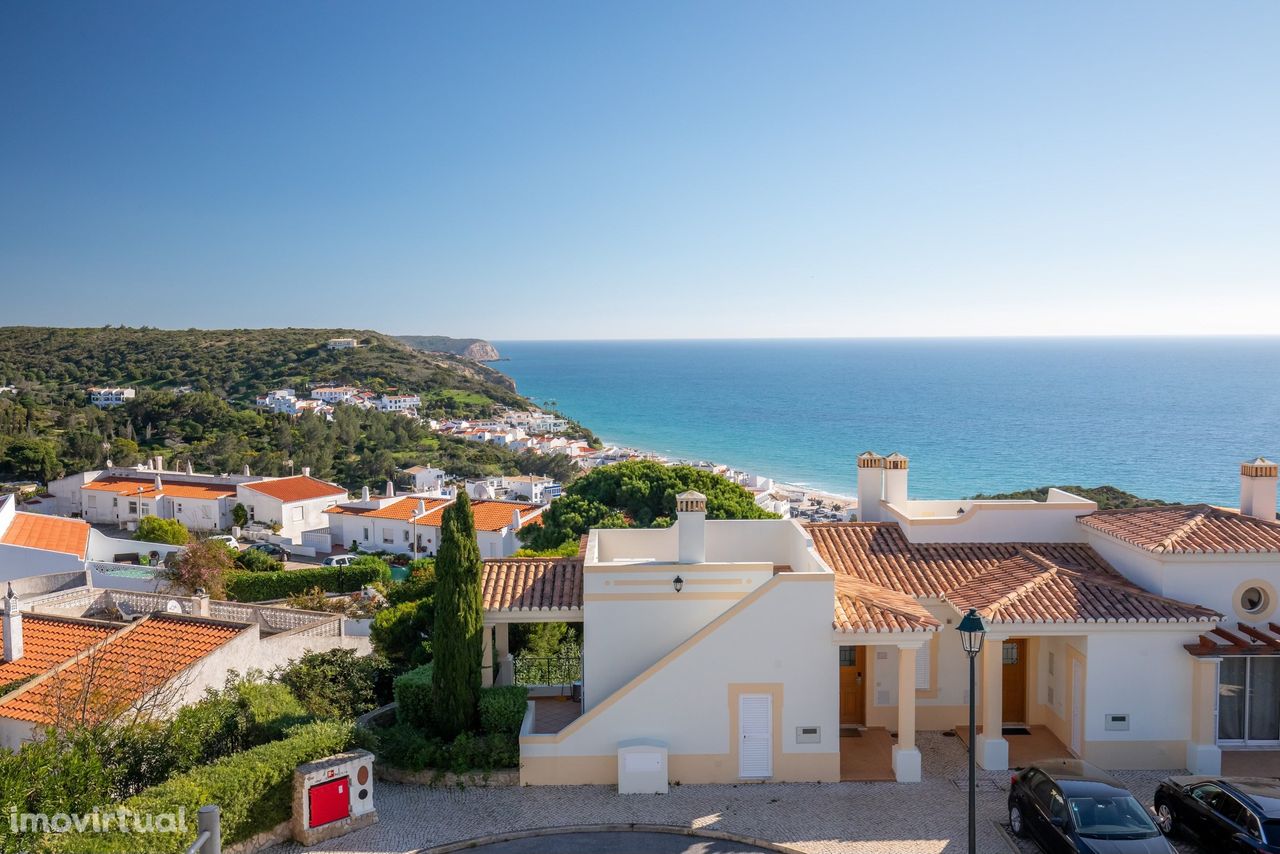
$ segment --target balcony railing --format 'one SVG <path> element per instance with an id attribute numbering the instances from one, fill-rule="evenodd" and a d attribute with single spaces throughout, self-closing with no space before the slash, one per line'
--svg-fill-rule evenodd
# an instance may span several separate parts
<path id="1" fill-rule="evenodd" d="M 514 661 L 514 684 L 529 686 L 571 686 L 582 679 L 582 661 L 580 656 L 535 657 L 531 656 L 517 656 Z"/>

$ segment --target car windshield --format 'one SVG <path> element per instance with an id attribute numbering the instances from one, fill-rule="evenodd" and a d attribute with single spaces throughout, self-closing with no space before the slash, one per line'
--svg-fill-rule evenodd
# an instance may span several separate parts
<path id="1" fill-rule="evenodd" d="M 1070 798 L 1068 802 L 1076 831 L 1082 837 L 1121 839 L 1128 838 L 1145 838 L 1158 836 L 1159 832 L 1143 807 L 1130 795 L 1110 797 L 1092 797 Z"/>
<path id="2" fill-rule="evenodd" d="M 1262 822 L 1262 831 L 1266 841 L 1269 844 L 1280 844 L 1280 820 L 1270 819 Z"/>

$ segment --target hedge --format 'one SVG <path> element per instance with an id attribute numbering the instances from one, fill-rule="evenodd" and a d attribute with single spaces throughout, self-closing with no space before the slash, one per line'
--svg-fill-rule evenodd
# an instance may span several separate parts
<path id="1" fill-rule="evenodd" d="M 479 715 L 482 730 L 486 733 L 514 736 L 518 735 L 527 710 L 528 690 L 523 686 L 512 685 L 481 689 L 479 701 Z"/>
<path id="2" fill-rule="evenodd" d="M 186 831 L 152 832 L 142 836 L 129 832 L 70 832 L 48 841 L 59 851 L 89 854 L 138 850 L 142 842 L 146 851 L 161 854 L 184 852 L 197 835 L 195 824 L 199 808 L 210 803 L 221 806 L 221 824 L 224 844 L 238 842 L 289 819 L 292 808 L 292 778 L 296 766 L 344 751 L 351 744 L 354 726 L 350 722 L 322 721 L 295 727 L 285 739 L 241 752 L 175 776 L 124 801 L 120 806 L 140 815 L 173 814 L 180 808 L 185 810 Z"/>
<path id="3" fill-rule="evenodd" d="M 442 772 L 449 771 L 460 774 L 470 771 L 488 771 L 519 767 L 519 747 L 516 739 L 504 734 L 492 734 L 478 735 L 465 732 L 448 744 L 438 737 L 427 736 L 415 727 L 401 722 L 390 727 L 365 731 L 366 744 L 376 751 L 379 760 L 395 767 L 416 772 L 430 768 Z"/>
<path id="4" fill-rule="evenodd" d="M 255 602 L 282 598 L 306 592 L 318 586 L 327 592 L 343 593 L 356 591 L 375 581 L 390 583 L 390 569 L 383 564 L 366 563 L 343 567 L 326 567 L 268 572 L 233 571 L 226 577 L 226 593 L 229 599 L 244 602 Z"/>
<path id="5" fill-rule="evenodd" d="M 426 664 L 398 676 L 394 682 L 394 698 L 397 705 L 397 718 L 399 722 L 424 731 L 434 730 L 433 664 Z"/>

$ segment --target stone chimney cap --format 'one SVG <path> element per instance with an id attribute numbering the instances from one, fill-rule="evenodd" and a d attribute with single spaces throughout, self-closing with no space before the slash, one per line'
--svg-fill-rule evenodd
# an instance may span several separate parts
<path id="1" fill-rule="evenodd" d="M 904 469 L 908 468 L 909 458 L 897 452 L 893 452 L 884 459 L 884 464 L 887 469 Z"/>
<path id="2" fill-rule="evenodd" d="M 1241 473 L 1244 476 L 1255 477 L 1277 477 L 1278 471 L 1278 467 L 1277 463 L 1260 456 L 1250 461 L 1247 461 L 1241 464 Z"/>
<path id="3" fill-rule="evenodd" d="M 690 490 L 679 494 L 676 496 L 677 513 L 692 512 L 706 512 L 706 496 L 696 491 Z"/>
<path id="4" fill-rule="evenodd" d="M 866 450 L 857 457 L 857 468 L 880 468 L 884 466 L 884 457 L 870 450 Z"/>

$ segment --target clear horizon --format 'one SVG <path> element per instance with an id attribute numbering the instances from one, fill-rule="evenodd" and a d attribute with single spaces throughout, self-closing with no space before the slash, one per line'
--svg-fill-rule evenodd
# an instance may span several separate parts
<path id="1" fill-rule="evenodd" d="M 10 122 L 0 144 L 0 288 L 6 324 L 186 328 L 338 327 L 504 340 L 680 340 L 1274 335 L 1280 311 L 1280 106 L 1280 5 L 1256 0 L 1219 8 L 1191 2 L 878 6 L 831 3 L 429 4 L 390 1 L 373 7 L 282 3 L 88 5 L 60 1 L 0 7 L 0 101 Z"/>

